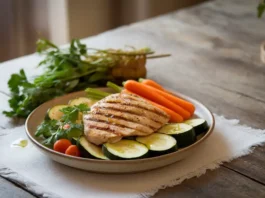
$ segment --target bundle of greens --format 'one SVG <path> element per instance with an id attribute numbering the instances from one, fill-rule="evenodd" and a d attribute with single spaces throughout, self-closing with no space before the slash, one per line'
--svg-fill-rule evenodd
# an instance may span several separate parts
<path id="1" fill-rule="evenodd" d="M 37 52 L 44 55 L 44 59 L 39 63 L 39 67 L 43 67 L 45 72 L 41 75 L 36 77 L 32 83 L 26 77 L 24 70 L 20 70 L 19 74 L 13 74 L 8 82 L 8 85 L 11 93 L 11 97 L 9 103 L 11 110 L 2 112 L 9 117 L 20 117 L 25 118 L 37 107 L 41 104 L 55 97 L 71 92 L 84 89 L 86 87 L 90 87 L 103 86 L 109 80 L 116 82 L 119 77 L 125 77 L 125 79 L 119 79 L 124 80 L 131 78 L 135 78 L 144 77 L 146 73 L 145 68 L 145 61 L 148 55 L 154 53 L 148 48 L 143 48 L 138 50 L 134 49 L 129 51 L 108 49 L 108 50 L 89 49 L 86 45 L 82 44 L 77 39 L 73 39 L 69 48 L 65 49 L 59 49 L 56 45 L 45 39 L 42 39 L 37 42 Z M 132 71 L 127 70 L 135 65 L 136 65 Z M 151 58 L 157 57 L 156 55 Z"/>

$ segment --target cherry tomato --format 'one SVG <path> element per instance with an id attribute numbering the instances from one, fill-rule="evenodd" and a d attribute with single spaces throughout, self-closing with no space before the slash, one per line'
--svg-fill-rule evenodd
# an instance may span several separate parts
<path id="1" fill-rule="evenodd" d="M 77 146 L 76 145 L 72 145 L 70 146 L 69 146 L 65 152 L 65 154 L 73 156 L 80 156 L 80 152 Z"/>
<path id="2" fill-rule="evenodd" d="M 54 150 L 58 152 L 65 153 L 65 151 L 66 151 L 68 147 L 72 145 L 70 141 L 67 139 L 59 139 L 61 140 L 57 140 L 54 145 L 53 148 Z"/>

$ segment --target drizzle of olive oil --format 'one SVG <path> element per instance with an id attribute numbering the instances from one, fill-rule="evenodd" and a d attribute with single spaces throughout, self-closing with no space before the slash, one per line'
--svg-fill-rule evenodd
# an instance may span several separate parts
<path id="1" fill-rule="evenodd" d="M 25 148 L 28 144 L 28 140 L 20 138 L 11 143 L 11 147 L 18 147 Z"/>
<path id="2" fill-rule="evenodd" d="M 167 142 L 166 139 L 161 139 L 158 137 L 152 137 L 148 139 L 145 141 L 146 146 L 150 149 L 163 147 L 166 143 Z"/>
<path id="3" fill-rule="evenodd" d="M 134 153 L 138 151 L 139 149 L 138 147 L 132 144 L 128 144 L 127 140 L 126 142 L 119 142 L 115 144 L 114 143 L 111 147 L 120 153 L 124 154 L 125 153 Z"/>

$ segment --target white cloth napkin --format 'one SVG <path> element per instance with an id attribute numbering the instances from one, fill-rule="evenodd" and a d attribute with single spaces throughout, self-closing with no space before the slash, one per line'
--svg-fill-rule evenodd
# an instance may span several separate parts
<path id="1" fill-rule="evenodd" d="M 184 160 L 169 166 L 155 170 L 141 173 L 120 175 L 98 174 L 77 170 L 52 161 L 47 157 L 41 153 L 31 144 L 24 148 L 13 148 L 10 146 L 13 141 L 19 138 L 26 138 L 23 126 L 11 129 L 3 130 L 0 133 L 0 157 L 2 166 L 0 166 L 0 174 L 9 177 L 13 177 L 22 178 L 30 190 L 45 197 L 53 196 L 46 191 L 65 198 L 76 197 L 80 198 L 107 197 L 148 197 L 156 193 L 159 189 L 180 184 L 183 180 L 202 175 L 209 169 L 215 169 L 223 162 L 229 161 L 240 156 L 248 154 L 252 151 L 252 146 L 261 145 L 265 140 L 265 130 L 253 129 L 249 127 L 240 125 L 238 120 L 228 120 L 221 116 L 215 115 L 216 123 L 216 127 L 213 133 L 203 144 L 199 145 L 197 150 L 191 156 Z M 6 173 L 11 170 L 18 174 Z M 5 170 L 4 166 L 10 168 Z"/>

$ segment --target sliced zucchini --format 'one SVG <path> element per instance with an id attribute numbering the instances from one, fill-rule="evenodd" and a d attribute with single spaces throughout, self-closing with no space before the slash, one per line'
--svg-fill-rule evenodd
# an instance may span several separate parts
<path id="1" fill-rule="evenodd" d="M 176 151 L 178 148 L 176 139 L 168 135 L 164 134 L 157 133 L 153 133 L 153 134 L 146 136 L 141 137 L 137 137 L 136 140 L 137 141 L 147 146 L 147 147 L 150 151 L 151 156 L 155 156 L 170 153 Z"/>
<path id="2" fill-rule="evenodd" d="M 55 106 L 49 109 L 47 113 L 49 118 L 49 119 L 56 120 L 60 120 L 63 115 L 63 114 L 60 110 L 66 107 L 68 107 L 68 105 L 59 105 Z"/>
<path id="3" fill-rule="evenodd" d="M 206 120 L 199 118 L 195 118 L 197 119 L 193 119 L 187 120 L 183 123 L 185 123 L 192 126 L 194 128 L 196 135 L 200 135 L 202 133 L 207 131 L 208 129 L 208 125 L 206 121 Z"/>
<path id="4" fill-rule="evenodd" d="M 148 149 L 145 145 L 140 143 L 136 141 L 130 140 L 121 140 L 115 143 L 105 143 L 102 148 L 104 155 L 113 160 L 126 160 L 143 158 L 148 156 Z"/>
<path id="5" fill-rule="evenodd" d="M 158 132 L 161 133 L 170 135 L 174 137 L 177 141 L 178 146 L 180 147 L 184 147 L 188 146 L 192 144 L 196 141 L 196 135 L 194 130 L 192 126 L 187 124 L 181 123 L 175 123 L 173 124 L 168 124 L 162 127 Z"/>
<path id="6" fill-rule="evenodd" d="M 75 141 L 78 142 L 78 146 L 80 150 L 81 154 L 81 156 L 89 158 L 103 159 L 106 160 L 109 159 L 103 154 L 102 149 L 100 146 L 97 146 L 93 144 L 86 140 L 86 139 L 84 136 L 80 137 L 79 142 L 76 138 Z"/>
<path id="7" fill-rule="evenodd" d="M 93 100 L 85 97 L 80 97 L 75 99 L 74 99 L 70 101 L 69 100 L 69 105 L 71 106 L 83 104 L 87 104 L 88 106 L 89 107 L 90 107 L 97 102 L 97 100 Z"/>
<path id="8" fill-rule="evenodd" d="M 204 137 L 204 135 L 207 133 L 203 132 L 205 133 L 202 133 L 198 135 L 197 134 L 196 140 L 197 138 L 197 141 Z"/>

